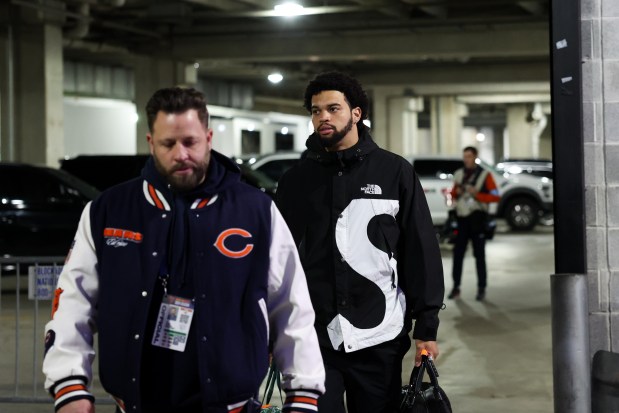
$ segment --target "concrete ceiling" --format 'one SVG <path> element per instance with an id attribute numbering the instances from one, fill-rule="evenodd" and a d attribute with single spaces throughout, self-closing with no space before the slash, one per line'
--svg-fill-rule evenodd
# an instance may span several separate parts
<path id="1" fill-rule="evenodd" d="M 298 0 L 304 7 L 303 15 L 292 17 L 277 16 L 273 9 L 276 0 L 93 0 L 45 1 L 11 0 L 13 6 L 62 14 L 66 53 L 71 56 L 87 58 L 97 53 L 121 56 L 124 52 L 178 59 L 188 64 L 199 63 L 199 76 L 209 79 L 252 84 L 256 96 L 298 100 L 307 81 L 321 71 L 335 69 L 344 70 L 358 77 L 367 86 L 411 87 L 414 93 L 449 93 L 450 85 L 464 93 L 482 90 L 490 94 L 494 84 L 500 93 L 547 93 L 549 77 L 549 0 Z M 276 86 L 267 83 L 266 76 L 272 70 L 284 74 L 284 81 Z"/>

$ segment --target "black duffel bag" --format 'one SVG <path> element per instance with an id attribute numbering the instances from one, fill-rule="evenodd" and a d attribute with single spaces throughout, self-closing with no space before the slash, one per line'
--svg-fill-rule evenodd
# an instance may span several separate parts
<path id="1" fill-rule="evenodd" d="M 403 386 L 402 391 L 402 396 L 399 413 L 452 413 L 451 404 L 446 394 L 438 383 L 438 372 L 431 358 L 427 354 L 422 354 L 422 362 L 420 366 L 414 368 L 411 374 L 409 385 Z M 424 372 L 427 372 L 430 382 L 423 382 Z"/>

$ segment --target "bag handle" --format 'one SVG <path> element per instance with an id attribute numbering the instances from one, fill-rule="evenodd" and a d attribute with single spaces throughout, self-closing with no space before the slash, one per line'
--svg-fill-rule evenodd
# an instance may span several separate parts
<path id="1" fill-rule="evenodd" d="M 265 391 L 261 405 L 264 406 L 269 404 L 271 400 L 275 385 L 276 383 L 280 394 L 280 398 L 283 403 L 283 399 L 281 391 L 281 379 L 279 370 L 273 361 L 271 361 L 267 378 L 265 389 Z"/>
<path id="2" fill-rule="evenodd" d="M 422 349 L 421 354 L 422 361 L 420 366 L 416 366 L 411 373 L 411 377 L 409 382 L 411 387 L 413 390 L 413 394 L 416 395 L 420 393 L 423 380 L 424 372 L 427 372 L 431 385 L 431 390 L 436 400 L 443 400 L 442 396 L 440 393 L 438 380 L 439 374 L 435 366 L 432 358 L 425 349 Z"/>
<path id="3" fill-rule="evenodd" d="M 432 386 L 438 386 L 438 379 L 439 375 L 432 358 L 426 350 L 422 349 L 421 353 L 421 357 L 422 361 L 420 366 L 415 366 L 411 374 L 409 382 L 412 387 L 416 392 L 420 390 L 423 379 L 424 374 L 427 370 Z"/>

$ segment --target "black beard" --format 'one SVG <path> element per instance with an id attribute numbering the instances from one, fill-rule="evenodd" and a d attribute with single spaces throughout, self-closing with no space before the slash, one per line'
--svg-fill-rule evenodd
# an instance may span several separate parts
<path id="1" fill-rule="evenodd" d="M 341 130 L 335 130 L 332 136 L 328 138 L 324 138 L 319 136 L 320 141 L 325 148 L 330 148 L 334 146 L 342 140 L 351 130 L 353 126 L 352 116 L 349 121 L 345 127 Z"/>
<path id="2" fill-rule="evenodd" d="M 193 174 L 189 176 L 179 177 L 174 176 L 172 171 L 167 171 L 155 156 L 153 156 L 155 164 L 157 170 L 173 190 L 179 192 L 187 192 L 196 188 L 205 178 L 208 166 L 208 160 L 205 160 L 196 166 L 192 167 Z"/>

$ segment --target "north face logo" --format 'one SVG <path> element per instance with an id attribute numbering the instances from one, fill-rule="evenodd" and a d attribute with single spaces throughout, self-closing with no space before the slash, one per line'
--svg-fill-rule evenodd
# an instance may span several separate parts
<path id="1" fill-rule="evenodd" d="M 373 184 L 369 184 L 366 186 L 361 188 L 361 189 L 365 194 L 380 195 L 382 194 L 382 190 L 380 186 Z"/>

